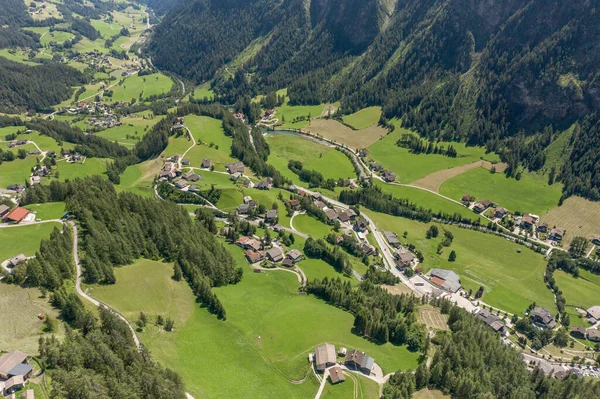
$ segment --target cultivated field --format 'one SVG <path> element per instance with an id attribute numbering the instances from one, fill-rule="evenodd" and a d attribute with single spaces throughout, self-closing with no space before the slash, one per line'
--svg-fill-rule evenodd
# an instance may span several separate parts
<path id="1" fill-rule="evenodd" d="M 435 192 L 439 192 L 440 186 L 446 181 L 454 177 L 476 168 L 481 167 L 489 171 L 493 166 L 498 174 L 505 170 L 507 165 L 504 163 L 492 164 L 488 161 L 480 160 L 475 162 L 468 164 L 451 168 L 438 171 L 424 177 L 412 183 L 413 185 L 425 188 Z"/>
<path id="2" fill-rule="evenodd" d="M 412 294 L 413 292 L 410 288 L 405 285 L 401 283 L 399 283 L 392 286 L 393 285 L 382 285 L 382 287 L 388 291 L 390 293 L 395 295 L 408 294 Z"/>
<path id="3" fill-rule="evenodd" d="M 142 341 L 150 350 L 157 361 L 178 371 L 186 384 L 187 389 L 196 397 L 213 398 L 281 397 L 304 398 L 314 396 L 319 386 L 309 370 L 306 355 L 322 342 L 330 342 L 350 348 L 357 348 L 373 356 L 386 372 L 416 367 L 418 355 L 390 344 L 376 345 L 351 333 L 353 316 L 311 296 L 297 295 L 298 283 L 292 273 L 276 272 L 251 273 L 240 248 L 228 247 L 245 273 L 241 282 L 234 286 L 216 288 L 215 292 L 227 310 L 227 322 L 220 321 L 195 303 L 194 297 L 185 282 L 172 283 L 172 268 L 152 269 L 140 282 L 139 271 L 127 266 L 115 270 L 117 281 L 116 285 L 104 287 L 100 299 L 137 318 L 138 312 L 163 312 L 176 320 L 174 333 L 165 333 L 150 325 L 140 336 Z M 152 296 L 159 291 L 165 291 L 169 311 Z M 130 296 L 134 291 L 135 307 L 124 298 Z M 301 384 L 293 384 L 289 380 L 301 380 L 308 374 L 307 380 Z M 224 380 L 235 380 L 236 384 L 223 384 Z M 95 296 L 101 292 L 94 288 Z"/>
<path id="4" fill-rule="evenodd" d="M 436 390 L 430 390 L 426 388 L 414 393 L 412 399 L 450 399 L 450 396 L 446 395 L 444 395 L 442 391 Z"/>
<path id="5" fill-rule="evenodd" d="M 594 202 L 578 197 L 571 197 L 564 201 L 561 206 L 552 208 L 549 212 L 541 216 L 541 221 L 549 224 L 549 226 L 556 226 L 565 229 L 566 233 L 563 242 L 563 246 L 567 247 L 575 236 L 581 236 L 589 238 L 595 235 L 600 235 L 600 202 Z"/>
<path id="6" fill-rule="evenodd" d="M 267 162 L 273 166 L 296 184 L 301 184 L 300 178 L 288 168 L 288 160 L 294 160 L 301 161 L 306 169 L 310 169 L 318 171 L 327 179 L 331 178 L 336 180 L 340 178 L 354 178 L 356 175 L 352 164 L 348 157 L 339 151 L 311 140 L 287 134 L 269 134 L 267 139 L 271 152 Z"/>
<path id="7" fill-rule="evenodd" d="M 387 130 L 375 125 L 359 130 L 354 130 L 333 119 L 313 119 L 308 129 L 312 133 L 331 140 L 337 143 L 343 144 L 353 149 L 368 147 L 375 142 L 381 137 L 387 135 Z"/>
<path id="8" fill-rule="evenodd" d="M 424 323 L 428 327 L 433 329 L 444 330 L 450 330 L 447 324 L 448 316 L 440 313 L 439 309 L 428 307 L 420 307 L 419 310 L 419 315 L 420 321 Z"/>
<path id="9" fill-rule="evenodd" d="M 378 123 L 381 115 L 381 107 L 375 106 L 377 107 L 370 107 L 362 109 L 352 114 L 343 117 L 343 121 L 347 124 L 358 130 L 366 128 L 370 126 Z"/>
<path id="10" fill-rule="evenodd" d="M 425 258 L 421 266 L 426 270 L 436 267 L 454 270 L 459 275 L 463 286 L 476 292 L 480 286 L 484 287 L 483 300 L 487 303 L 513 313 L 522 314 L 529 304 L 535 301 L 539 305 L 550 309 L 554 307 L 552 293 L 546 288 L 543 278 L 546 262 L 543 256 L 523 247 L 496 236 L 479 232 L 438 224 L 440 237 L 426 240 L 426 232 L 431 225 L 411 220 L 363 210 L 371 217 L 381 230 L 390 230 L 402 236 L 405 231 L 408 233 L 407 238 L 401 240 L 411 243 L 422 252 Z M 444 248 L 441 255 L 436 254 L 438 245 L 443 239 L 443 228 L 451 231 L 455 238 L 449 248 Z M 448 262 L 448 256 L 451 250 L 455 250 L 457 257 L 456 262 Z M 521 253 L 516 252 L 521 247 Z"/>
<path id="11" fill-rule="evenodd" d="M 488 199 L 511 211 L 519 211 L 523 213 L 532 213 L 542 216 L 548 211 L 556 206 L 561 195 L 561 185 L 556 183 L 551 186 L 547 185 L 547 177 L 526 172 L 522 172 L 522 178 L 518 181 L 513 178 L 507 178 L 504 174 L 498 173 L 493 174 L 482 168 L 476 168 L 446 181 L 441 187 L 440 193 L 459 201 L 464 194 L 469 194 L 479 199 Z"/>
<path id="12" fill-rule="evenodd" d="M 41 298 L 41 294 L 39 290 L 34 288 L 22 288 L 18 286 L 6 284 L 0 284 L 0 314 L 2 314 L 2 322 L 0 322 L 0 350 L 6 351 L 19 350 L 35 356 L 38 352 L 38 345 L 39 335 L 42 331 L 42 321 L 38 317 L 39 314 L 49 314 L 56 319 L 58 312 L 52 308 L 47 299 Z M 59 327 L 59 331 L 54 335 L 62 336 L 64 333 L 64 328 L 62 323 L 58 323 Z"/>
<path id="13" fill-rule="evenodd" d="M 397 176 L 397 181 L 403 183 L 411 183 L 430 175 L 435 172 L 469 164 L 484 159 L 491 162 L 497 162 L 499 159 L 497 155 L 492 153 L 486 154 L 484 149 L 480 147 L 468 147 L 463 143 L 448 143 L 446 142 L 438 143 L 446 147 L 451 144 L 457 151 L 459 155 L 455 158 L 451 158 L 446 156 L 433 154 L 414 154 L 410 153 L 409 149 L 397 146 L 396 142 L 400 139 L 403 134 L 413 134 L 411 131 L 403 128 L 397 127 L 393 132 L 371 144 L 368 148 L 370 154 L 370 158 L 379 163 L 385 168 L 392 170 Z"/>
<path id="14" fill-rule="evenodd" d="M 380 186 L 383 192 L 391 194 L 396 198 L 409 198 L 414 203 L 426 209 L 430 209 L 436 212 L 442 212 L 450 214 L 459 213 L 464 217 L 476 220 L 479 217 L 470 210 L 464 206 L 453 202 L 426 191 L 416 188 L 398 185 L 386 184 L 378 180 L 374 180 L 376 185 Z"/>

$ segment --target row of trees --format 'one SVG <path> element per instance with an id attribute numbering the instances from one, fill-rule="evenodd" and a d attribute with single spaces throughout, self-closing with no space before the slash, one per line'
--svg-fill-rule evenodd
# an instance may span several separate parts
<path id="1" fill-rule="evenodd" d="M 304 169 L 302 162 L 295 160 L 289 160 L 288 164 L 288 168 L 294 173 L 298 175 L 301 181 L 308 183 L 310 188 L 318 187 L 322 187 L 329 190 L 334 190 L 336 186 L 336 181 L 333 179 L 325 179 L 321 173 L 317 171 L 313 170 Z"/>
<path id="2" fill-rule="evenodd" d="M 456 158 L 458 154 L 455 148 L 451 144 L 446 148 L 437 144 L 423 140 L 413 134 L 403 134 L 399 140 L 396 143 L 398 146 L 410 149 L 412 153 L 417 154 L 437 154 L 442 155 L 453 158 Z"/>
<path id="3" fill-rule="evenodd" d="M 310 237 L 306 241 L 304 247 L 304 252 L 307 257 L 321 259 L 335 268 L 338 272 L 343 273 L 349 277 L 352 273 L 352 267 L 346 254 L 336 245 L 331 249 L 323 239 L 318 239 L 316 240 Z"/>

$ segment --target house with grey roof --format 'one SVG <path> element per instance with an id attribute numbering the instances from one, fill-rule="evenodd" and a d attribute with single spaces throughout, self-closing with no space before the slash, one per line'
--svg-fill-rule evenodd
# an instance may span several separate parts
<path id="1" fill-rule="evenodd" d="M 284 258 L 282 250 L 278 247 L 274 247 L 269 250 L 266 253 L 267 258 L 272 262 L 280 262 Z"/>
<path id="2" fill-rule="evenodd" d="M 332 366 L 336 364 L 337 357 L 336 359 L 335 345 L 326 343 L 316 347 L 315 352 L 315 364 L 317 371 L 323 372 L 327 368 Z"/>
<path id="3" fill-rule="evenodd" d="M 400 246 L 400 242 L 398 239 L 396 234 L 390 231 L 384 231 L 383 233 L 389 243 L 392 247 L 396 248 Z"/>
<path id="4" fill-rule="evenodd" d="M 278 213 L 277 210 L 273 209 L 271 209 L 266 211 L 265 222 L 277 222 L 278 217 Z"/>
<path id="5" fill-rule="evenodd" d="M 554 318 L 554 314 L 547 309 L 537 306 L 530 312 L 530 317 L 533 323 L 539 327 L 552 329 L 556 326 L 556 322 Z"/>
<path id="6" fill-rule="evenodd" d="M 450 270 L 434 268 L 430 271 L 431 279 L 431 283 L 453 293 L 457 292 L 461 287 L 459 276 L 454 272 Z"/>

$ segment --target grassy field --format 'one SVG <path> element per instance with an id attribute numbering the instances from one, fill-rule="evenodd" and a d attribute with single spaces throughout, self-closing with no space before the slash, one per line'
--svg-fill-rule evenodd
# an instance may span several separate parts
<path id="1" fill-rule="evenodd" d="M 127 167 L 127 168 L 121 176 L 120 183 L 119 185 L 115 186 L 117 190 L 124 191 L 129 191 L 142 196 L 154 198 L 154 193 L 152 184 L 155 176 L 157 176 L 162 168 L 162 164 L 160 160 L 150 160 L 145 162 Z"/>
<path id="2" fill-rule="evenodd" d="M 19 135 L 19 139 L 34 141 L 43 151 L 54 151 L 58 153 L 61 151 L 61 148 L 68 149 L 73 149 L 75 146 L 75 144 L 64 142 L 60 144 L 54 139 L 50 137 L 41 134 L 37 132 L 31 132 L 33 133 Z"/>
<path id="3" fill-rule="evenodd" d="M 104 54 L 108 53 L 109 49 L 105 48 L 105 40 L 100 38 L 94 41 L 91 41 L 87 38 L 83 37 L 80 41 L 73 46 L 73 51 L 86 52 L 97 51 Z"/>
<path id="4" fill-rule="evenodd" d="M 284 123 L 283 127 L 288 128 L 302 128 L 307 127 L 310 123 L 309 117 L 314 118 L 320 116 L 325 106 L 322 104 L 314 106 L 295 106 L 289 105 L 287 100 L 282 106 L 277 108 L 275 116 L 279 121 Z M 293 120 L 299 117 L 305 117 L 305 120 L 299 121 L 294 123 Z"/>
<path id="5" fill-rule="evenodd" d="M 309 235 L 316 239 L 319 238 L 323 238 L 329 234 L 332 230 L 332 227 L 306 214 L 301 214 L 294 217 L 293 222 L 295 228 L 299 231 Z"/>
<path id="6" fill-rule="evenodd" d="M 61 229 L 61 223 L 41 223 L 43 224 L 25 225 L 16 227 L 0 228 L 0 241 L 2 244 L 0 247 L 0 263 L 21 253 L 27 256 L 33 256 L 39 249 L 41 240 L 49 238 L 50 234 L 55 227 Z"/>
<path id="7" fill-rule="evenodd" d="M 132 117 L 122 117 L 121 119 L 122 125 L 120 126 L 104 130 L 95 134 L 106 139 L 119 142 L 120 144 L 132 146 L 144 137 L 156 123 L 158 123 L 162 118 L 145 119 L 138 116 L 134 116 Z"/>
<path id="8" fill-rule="evenodd" d="M 454 270 L 459 275 L 463 286 L 476 292 L 480 286 L 484 287 L 483 301 L 491 305 L 515 313 L 522 314 L 529 304 L 535 301 L 539 305 L 552 309 L 554 305 L 552 295 L 545 285 L 543 279 L 546 262 L 543 256 L 523 247 L 496 236 L 445 225 L 439 225 L 440 237 L 433 239 L 426 239 L 426 232 L 431 225 L 411 220 L 363 210 L 373 219 L 380 229 L 393 231 L 401 237 L 406 230 L 407 238 L 399 238 L 404 243 L 412 243 L 422 252 L 425 258 L 422 266 L 426 271 L 434 267 Z M 443 238 L 443 228 L 453 233 L 454 239 L 450 248 L 444 248 L 441 255 L 437 255 L 437 247 Z M 451 250 L 456 251 L 457 257 L 456 262 L 448 262 L 448 256 Z M 521 247 L 521 253 L 516 252 Z"/>
<path id="9" fill-rule="evenodd" d="M 230 156 L 232 139 L 224 134 L 221 121 L 213 118 L 203 116 L 189 115 L 185 117 L 185 124 L 190 130 L 198 145 L 194 147 L 187 153 L 186 158 L 190 158 L 191 166 L 199 168 L 204 158 L 209 158 L 212 160 L 216 170 L 225 171 L 224 164 L 238 161 Z M 189 141 L 188 147 L 192 144 Z M 209 144 L 213 144 L 212 148 Z"/>
<path id="10" fill-rule="evenodd" d="M 467 208 L 461 205 L 452 202 L 448 200 L 426 191 L 411 187 L 386 184 L 378 180 L 374 180 L 375 184 L 381 187 L 383 192 L 391 194 L 396 198 L 408 198 L 414 203 L 427 209 L 431 209 L 435 212 L 442 212 L 450 214 L 459 213 L 466 218 L 477 219 L 477 215 Z"/>
<path id="11" fill-rule="evenodd" d="M 38 218 L 44 220 L 56 219 L 60 219 L 64 215 L 66 211 L 64 202 L 49 202 L 47 203 L 26 205 L 28 206 L 24 207 L 28 209 L 32 212 L 36 213 L 36 219 Z"/>
<path id="12" fill-rule="evenodd" d="M 41 292 L 36 288 L 22 288 L 18 286 L 0 283 L 0 314 L 2 314 L 2 321 L 0 324 L 0 350 L 6 351 L 19 350 L 31 355 L 38 355 L 38 342 L 42 328 L 42 321 L 37 316 L 40 314 L 49 314 L 56 318 L 59 314 L 48 302 L 48 298 L 41 298 Z M 62 323 L 59 323 L 59 330 L 53 334 L 60 338 L 64 334 L 64 329 Z"/>
<path id="13" fill-rule="evenodd" d="M 594 275 L 584 270 L 580 270 L 581 274 L 579 278 L 576 278 L 569 274 L 556 269 L 554 273 L 554 277 L 558 286 L 563 293 L 568 305 L 578 307 L 584 309 L 597 305 L 600 305 L 600 280 L 600 276 Z"/>
<path id="14" fill-rule="evenodd" d="M 168 77 L 159 73 L 142 76 L 137 76 L 137 75 L 126 78 L 122 85 L 115 86 L 113 89 L 113 97 L 105 97 L 105 101 L 114 102 L 128 102 L 134 99 L 139 100 L 140 94 L 144 99 L 152 95 L 167 94 L 171 89 L 173 85 L 173 81 Z"/>
<path id="15" fill-rule="evenodd" d="M 451 397 L 447 395 L 444 395 L 442 391 L 436 390 L 430 390 L 426 388 L 423 389 L 414 393 L 412 399 L 450 399 Z"/>
<path id="16" fill-rule="evenodd" d="M 548 186 L 546 177 L 524 172 L 520 181 L 512 178 L 508 178 L 503 174 L 499 173 L 493 174 L 483 168 L 477 168 L 455 177 L 445 182 L 440 189 L 441 194 L 459 200 L 465 194 L 470 194 L 479 199 L 488 199 L 511 211 L 519 211 L 523 213 L 531 213 L 543 216 L 547 211 L 556 206 L 561 195 L 561 184 L 556 184 Z"/>
<path id="17" fill-rule="evenodd" d="M 483 148 L 477 147 L 466 147 L 463 143 L 439 143 L 447 147 L 450 144 L 457 150 L 458 154 L 457 158 L 452 158 L 441 155 L 429 154 L 411 154 L 408 149 L 396 146 L 396 143 L 404 133 L 411 133 L 410 131 L 402 128 L 396 128 L 396 130 L 369 146 L 368 150 L 372 159 L 397 174 L 397 181 L 404 183 L 411 183 L 432 173 L 441 170 L 468 164 L 476 161 L 482 158 L 489 161 L 494 162 L 499 160 L 498 156 L 492 153 L 486 154 Z"/>
<path id="18" fill-rule="evenodd" d="M 541 221 L 549 224 L 549 226 L 556 226 L 565 229 L 566 233 L 563 242 L 563 246 L 568 246 L 573 238 L 577 236 L 581 236 L 589 238 L 595 235 L 600 235 L 600 202 L 594 202 L 578 197 L 570 197 L 559 207 L 554 207 L 547 213 L 541 216 Z"/>
<path id="19" fill-rule="evenodd" d="M 202 99 L 206 98 L 211 99 L 214 97 L 214 93 L 210 88 L 210 83 L 208 82 L 204 84 L 195 88 L 194 91 L 194 98 L 198 99 Z M 185 98 L 189 99 L 189 95 Z"/>
<path id="20" fill-rule="evenodd" d="M 198 398 L 273 398 L 277 397 L 302 398 L 310 397 L 317 392 L 318 384 L 308 371 L 307 354 L 323 341 L 365 351 L 381 364 L 385 372 L 416 367 L 418 356 L 409 352 L 404 348 L 391 345 L 375 345 L 351 333 L 353 318 L 350 314 L 327 304 L 313 297 L 297 294 L 298 282 L 292 274 L 279 272 L 251 273 L 240 248 L 228 247 L 245 272 L 243 279 L 238 285 L 214 289 L 227 311 L 227 322 L 220 321 L 196 304 L 190 290 L 184 282 L 175 283 L 171 280 L 172 270 L 171 266 L 154 264 L 152 268 L 137 264 L 116 269 L 117 284 L 95 289 L 92 293 L 131 317 L 143 311 L 154 317 L 156 311 L 174 318 L 176 330 L 172 333 L 159 332 L 153 325 L 140 334 L 142 341 L 150 350 L 157 361 L 178 371 L 183 378 L 187 389 Z M 299 385 L 290 383 L 288 379 L 301 379 L 308 373 L 308 380 Z M 155 292 L 164 292 L 165 299 L 155 298 Z M 223 384 L 224 380 L 235 379 L 236 384 Z M 139 279 L 141 273 L 148 277 Z"/>
<path id="21" fill-rule="evenodd" d="M 106 169 L 106 163 L 110 160 L 99 158 L 86 158 L 83 163 L 69 163 L 65 161 L 57 162 L 56 167 L 59 173 L 59 180 L 62 181 L 94 175 L 102 175 Z M 53 177 L 42 179 L 43 183 L 48 183 L 56 178 Z"/>
<path id="22" fill-rule="evenodd" d="M 320 172 L 327 179 L 353 178 L 357 177 L 352 164 L 347 156 L 333 148 L 322 145 L 312 140 L 299 137 L 287 134 L 273 134 L 267 136 L 267 142 L 271 150 L 271 152 L 268 162 L 275 167 L 285 176 L 297 184 L 301 183 L 299 177 L 290 170 L 287 165 L 289 160 L 297 160 L 302 162 L 305 169 L 311 169 Z"/>
<path id="23" fill-rule="evenodd" d="M 329 399 L 347 399 L 352 398 L 375 399 L 379 398 L 379 387 L 377 383 L 367 378 L 355 373 L 346 372 L 346 382 L 333 385 L 328 379 L 328 381 L 320 398 Z"/>
<path id="24" fill-rule="evenodd" d="M 53 42 L 60 44 L 64 43 L 65 41 L 73 39 L 75 37 L 72 33 L 68 32 L 60 31 L 55 31 L 53 32 L 49 32 L 41 38 L 40 43 L 44 46 L 46 46 Z"/>
<path id="25" fill-rule="evenodd" d="M 342 274 L 337 272 L 332 266 L 328 264 L 324 261 L 319 259 L 304 259 L 297 265 L 302 269 L 306 275 L 308 280 L 328 278 L 340 278 L 349 281 L 354 284 L 359 282 L 353 278 L 346 277 Z M 295 239 L 298 241 L 298 238 Z"/>
<path id="26" fill-rule="evenodd" d="M 343 121 L 347 124 L 358 130 L 366 128 L 374 124 L 378 124 L 381 114 L 381 107 L 375 106 L 377 107 L 370 107 L 357 111 L 357 112 L 343 117 Z"/>
<path id="27" fill-rule="evenodd" d="M 343 144 L 353 149 L 368 147 L 387 134 L 387 130 L 375 125 L 359 130 L 354 130 L 335 120 L 331 119 L 316 119 L 312 121 L 308 130 L 312 133 L 331 140 L 335 142 Z"/>
<path id="28" fill-rule="evenodd" d="M 24 159 L 16 159 L 10 162 L 3 162 L 0 166 L 0 187 L 5 188 L 11 184 L 24 184 L 29 179 L 31 168 L 36 165 L 36 160 L 34 156 L 29 156 Z"/>
<path id="29" fill-rule="evenodd" d="M 0 49 L 0 56 L 8 59 L 12 61 L 22 63 L 28 65 L 39 65 L 38 63 L 30 61 L 28 57 L 28 53 L 20 50 L 10 49 Z"/>

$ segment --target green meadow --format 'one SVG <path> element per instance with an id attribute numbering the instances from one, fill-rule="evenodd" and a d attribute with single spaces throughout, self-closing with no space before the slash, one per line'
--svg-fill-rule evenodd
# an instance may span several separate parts
<path id="1" fill-rule="evenodd" d="M 105 101 L 120 102 L 130 102 L 132 99 L 139 100 L 140 96 L 144 99 L 150 96 L 155 95 L 167 94 L 171 89 L 173 85 L 173 81 L 168 77 L 160 73 L 150 74 L 151 75 L 139 76 L 135 75 L 129 77 L 124 80 L 123 84 L 113 87 L 113 97 L 105 97 Z"/>
<path id="2" fill-rule="evenodd" d="M 266 139 L 271 151 L 268 162 L 275 167 L 285 176 L 297 184 L 301 183 L 300 178 L 288 168 L 288 161 L 293 160 L 302 161 L 304 169 L 311 169 L 320 172 L 325 179 L 355 178 L 356 174 L 352 164 L 348 157 L 339 151 L 311 140 L 287 134 L 269 134 Z"/>
<path id="3" fill-rule="evenodd" d="M 225 171 L 224 164 L 238 161 L 230 156 L 232 140 L 231 137 L 225 136 L 221 121 L 210 117 L 193 115 L 187 115 L 185 118 L 185 123 L 194 137 L 197 143 L 185 156 L 190 159 L 191 166 L 199 168 L 204 158 L 209 158 L 212 160 L 216 170 Z M 191 143 L 189 142 L 188 148 Z"/>
<path id="4" fill-rule="evenodd" d="M 380 186 L 383 192 L 391 194 L 396 198 L 409 198 L 413 203 L 426 209 L 430 209 L 435 212 L 442 212 L 450 214 L 458 213 L 467 218 L 476 219 L 479 217 L 464 206 L 452 202 L 427 191 L 412 187 L 402 186 L 384 183 L 378 180 L 374 180 L 376 186 Z"/>
<path id="5" fill-rule="evenodd" d="M 310 118 L 314 118 L 320 116 L 325 108 L 323 104 L 312 106 L 297 106 L 289 105 L 289 100 L 286 96 L 286 100 L 283 105 L 277 108 L 275 115 L 279 122 L 284 122 L 283 128 L 301 128 L 309 126 L 310 122 Z M 278 95 L 287 94 L 287 90 L 278 90 Z M 293 122 L 297 117 L 304 117 L 305 119 L 301 121 Z"/>
<path id="6" fill-rule="evenodd" d="M 544 257 L 524 247 L 500 237 L 471 230 L 463 229 L 452 226 L 437 224 L 440 234 L 438 238 L 426 239 L 426 232 L 433 223 L 424 223 L 365 210 L 362 210 L 371 217 L 381 230 L 388 230 L 396 233 L 402 243 L 410 243 L 423 253 L 425 259 L 421 266 L 427 271 L 435 267 L 454 270 L 460 277 L 463 286 L 476 292 L 481 285 L 485 288 L 482 300 L 491 305 L 515 313 L 522 314 L 530 303 L 534 302 L 551 310 L 554 305 L 552 293 L 546 287 L 543 279 L 546 263 Z M 441 255 L 437 255 L 437 248 L 444 236 L 444 229 L 453 233 L 454 239 L 450 247 L 444 247 Z M 456 252 L 457 258 L 455 262 L 449 262 L 448 257 L 451 250 Z M 403 238 L 404 231 L 408 233 L 406 239 Z"/>
<path id="7" fill-rule="evenodd" d="M 348 372 L 345 377 L 345 381 L 334 385 L 328 380 L 321 396 L 324 399 L 344 399 L 353 398 L 374 399 L 379 398 L 379 387 L 377 383 L 369 379 L 358 374 Z"/>
<path id="8" fill-rule="evenodd" d="M 59 219 L 65 214 L 66 210 L 65 208 L 66 204 L 63 202 L 47 202 L 49 203 L 35 204 L 31 204 L 24 207 L 36 214 L 36 219 L 48 220 L 53 219 Z"/>
<path id="9" fill-rule="evenodd" d="M 29 178 L 31 169 L 36 163 L 36 158 L 32 156 L 28 156 L 24 159 L 16 159 L 10 162 L 3 162 L 0 166 L 0 187 L 5 189 L 8 185 L 15 184 L 25 184 Z"/>
<path id="10" fill-rule="evenodd" d="M 153 181 L 160 171 L 162 166 L 159 160 L 150 160 L 142 163 L 133 165 L 126 168 L 120 178 L 120 184 L 115 186 L 116 189 L 120 191 L 129 191 L 142 196 L 154 198 Z"/>
<path id="11" fill-rule="evenodd" d="M 559 270 L 554 271 L 554 277 L 559 288 L 562 292 L 569 306 L 575 306 L 584 309 L 600 304 L 600 277 L 580 268 L 580 276 L 576 278 L 569 274 Z"/>
<path id="12" fill-rule="evenodd" d="M 159 122 L 162 118 L 145 119 L 141 117 L 136 116 L 132 117 L 122 117 L 121 120 L 122 125 L 101 131 L 94 134 L 112 141 L 116 141 L 124 145 L 133 146 L 145 136 L 155 124 Z"/>
<path id="13" fill-rule="evenodd" d="M 71 180 L 78 178 L 82 178 L 93 175 L 102 175 L 106 170 L 106 163 L 110 160 L 99 158 L 86 158 L 83 163 L 69 163 L 65 161 L 59 161 L 53 169 L 59 170 L 59 181 Z M 56 177 L 51 177 L 41 180 L 45 183 L 48 183 Z"/>
<path id="14" fill-rule="evenodd" d="M 378 123 L 381 115 L 381 107 L 375 106 L 362 109 L 352 114 L 344 116 L 343 119 L 344 123 L 351 126 L 357 130 L 363 129 L 372 125 Z"/>
<path id="15" fill-rule="evenodd" d="M 502 173 L 493 174 L 482 168 L 476 168 L 452 178 L 443 183 L 440 188 L 441 194 L 459 200 L 466 193 L 474 196 L 479 199 L 488 199 L 512 211 L 542 215 L 552 208 L 556 207 L 562 191 L 561 185 L 556 183 L 551 186 L 547 185 L 547 177 L 526 172 L 522 172 L 522 178 L 518 181 L 513 178 L 508 178 Z"/>
<path id="16" fill-rule="evenodd" d="M 227 321 L 220 321 L 198 305 L 186 283 L 171 281 L 172 266 L 154 262 L 142 261 L 115 270 L 117 281 L 116 285 L 94 288 L 91 293 L 135 321 L 140 310 L 150 315 L 151 320 L 158 314 L 175 319 L 175 331 L 167 334 L 151 324 L 140 335 L 141 341 L 149 348 L 154 358 L 162 364 L 178 371 L 192 395 L 205 398 L 273 398 L 277 397 L 304 398 L 313 396 L 318 391 L 318 383 L 309 370 L 307 355 L 316 345 L 326 342 L 362 350 L 374 357 L 386 373 L 416 367 L 419 355 L 390 344 L 376 345 L 352 333 L 353 316 L 312 296 L 298 295 L 298 283 L 294 274 L 276 271 L 252 274 L 240 248 L 228 246 L 244 273 L 242 281 L 236 285 L 213 289 L 227 310 Z M 290 380 L 302 380 L 306 374 L 308 379 L 301 384 L 293 384 Z M 224 380 L 236 380 L 235 384 L 223 384 Z"/>
<path id="17" fill-rule="evenodd" d="M 396 146 L 396 143 L 404 133 L 413 133 L 407 129 L 397 128 L 394 132 L 390 133 L 367 148 L 371 158 L 386 168 L 391 170 L 398 175 L 396 181 L 403 183 L 410 183 L 437 171 L 445 169 L 468 164 L 483 159 L 493 162 L 499 160 L 498 155 L 491 153 L 485 154 L 485 150 L 480 147 L 468 147 L 463 143 L 439 143 L 446 147 L 451 144 L 457 151 L 458 155 L 455 159 L 441 155 L 431 154 L 411 154 L 408 149 Z"/>
<path id="18" fill-rule="evenodd" d="M 37 63 L 29 60 L 28 54 L 24 51 L 12 49 L 0 49 L 0 56 L 1 56 L 12 61 L 22 63 L 28 65 L 40 65 Z"/>
<path id="19" fill-rule="evenodd" d="M 294 228 L 299 231 L 303 233 L 307 234 L 316 239 L 319 238 L 323 238 L 329 234 L 332 230 L 332 227 L 306 214 L 301 214 L 294 217 L 293 222 Z"/>
<path id="20" fill-rule="evenodd" d="M 16 227 L 0 228 L 0 241 L 3 245 L 0 245 L 0 262 L 1 262 L 22 253 L 27 256 L 33 256 L 39 249 L 41 240 L 49 238 L 50 234 L 55 227 L 62 229 L 62 223 L 47 222 L 49 223 L 44 223 L 29 225 L 24 225 Z"/>

